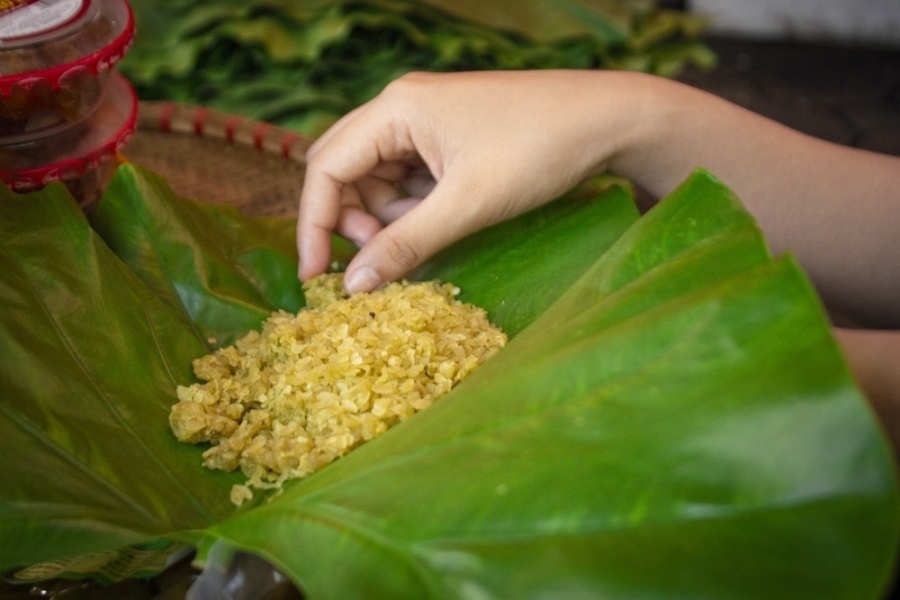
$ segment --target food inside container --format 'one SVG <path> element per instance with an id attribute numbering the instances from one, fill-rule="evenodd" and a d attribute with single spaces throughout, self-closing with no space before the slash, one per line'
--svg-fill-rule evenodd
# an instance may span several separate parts
<path id="1" fill-rule="evenodd" d="M 134 131 L 137 117 L 138 99 L 132 86 L 122 75 L 113 72 L 97 107 L 82 126 L 68 129 L 53 135 L 34 136 L 9 145 L 0 145 L 0 179 L 13 190 L 19 192 L 35 191 L 54 181 L 63 181 L 82 206 L 87 209 L 98 200 L 119 160 L 117 156 L 127 143 Z"/>
<path id="2" fill-rule="evenodd" d="M 0 3 L 0 144 L 12 143 L 20 137 L 63 128 L 86 118 L 98 106 L 104 85 L 114 65 L 124 56 L 133 42 L 135 29 L 132 11 L 126 0 L 10 0 Z"/>

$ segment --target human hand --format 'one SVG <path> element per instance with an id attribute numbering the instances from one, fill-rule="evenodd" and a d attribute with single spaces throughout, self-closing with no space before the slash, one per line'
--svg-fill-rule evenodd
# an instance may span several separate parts
<path id="1" fill-rule="evenodd" d="M 301 278 L 305 280 L 324 271 L 328 264 L 331 232 L 337 232 L 360 245 L 360 251 L 346 268 L 345 283 L 348 292 L 367 291 L 400 277 L 442 248 L 472 232 L 524 212 L 557 197 L 582 180 L 604 169 L 624 137 L 615 132 L 627 129 L 635 98 L 617 92 L 634 74 L 575 71 L 408 74 L 389 85 L 379 96 L 342 118 L 309 149 L 297 231 Z"/>

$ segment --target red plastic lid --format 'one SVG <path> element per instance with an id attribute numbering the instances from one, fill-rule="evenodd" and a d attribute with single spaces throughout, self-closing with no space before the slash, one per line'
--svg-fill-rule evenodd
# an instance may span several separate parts
<path id="1" fill-rule="evenodd" d="M 9 146 L 0 146 L 0 152 L 15 157 L 19 164 L 14 169 L 0 170 L 0 179 L 15 191 L 27 191 L 37 189 L 54 181 L 69 179 L 92 170 L 115 157 L 127 144 L 135 130 L 138 110 L 138 98 L 130 82 L 117 72 L 112 72 L 103 99 L 98 107 L 82 127 L 68 130 L 59 136 L 46 136 L 33 141 Z"/>
<path id="2" fill-rule="evenodd" d="M 133 13 L 127 0 L 8 0 L 1 3 L 0 7 L 0 97 L 9 97 L 17 87 L 28 90 L 36 86 L 48 86 L 52 91 L 64 87 L 67 78 L 86 73 L 96 76 L 108 70 L 126 54 L 134 41 L 135 29 Z"/>

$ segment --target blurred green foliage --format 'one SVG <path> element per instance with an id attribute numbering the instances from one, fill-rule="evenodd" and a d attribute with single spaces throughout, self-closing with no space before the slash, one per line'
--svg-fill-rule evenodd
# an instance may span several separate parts
<path id="1" fill-rule="evenodd" d="M 315 136 L 337 118 L 373 97 L 391 80 L 411 70 L 452 71 L 480 69 L 599 68 L 638 70 L 672 77 L 687 65 L 712 66 L 716 58 L 699 37 L 706 23 L 692 14 L 658 8 L 655 2 L 644 0 L 450 0 L 215 0 L 132 0 L 139 33 L 134 47 L 121 64 L 121 70 L 133 81 L 142 99 L 194 103 L 280 125 Z"/>

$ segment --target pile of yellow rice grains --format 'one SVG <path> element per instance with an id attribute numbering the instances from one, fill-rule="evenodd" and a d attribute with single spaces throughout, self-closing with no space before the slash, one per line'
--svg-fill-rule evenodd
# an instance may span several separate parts
<path id="1" fill-rule="evenodd" d="M 261 332 L 253 331 L 235 343 L 194 361 L 192 368 L 202 383 L 177 387 L 178 402 L 170 412 L 170 425 L 179 441 L 212 444 L 203 454 L 205 467 L 231 471 L 240 467 L 249 480 L 231 489 L 231 501 L 238 505 L 252 497 L 251 488 L 278 488 L 285 480 L 310 474 L 424 408 L 453 387 L 506 344 L 506 335 L 489 322 L 483 310 L 455 299 L 460 290 L 449 283 L 393 283 L 378 291 L 345 297 L 341 274 L 321 275 L 305 285 L 307 307 L 295 315 L 282 311 L 275 312 L 264 322 Z"/>

